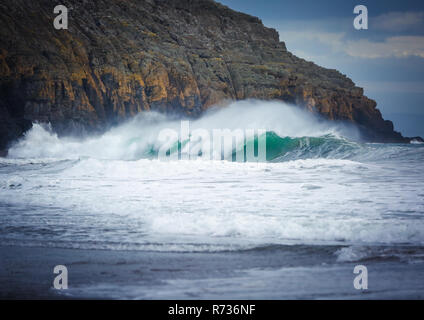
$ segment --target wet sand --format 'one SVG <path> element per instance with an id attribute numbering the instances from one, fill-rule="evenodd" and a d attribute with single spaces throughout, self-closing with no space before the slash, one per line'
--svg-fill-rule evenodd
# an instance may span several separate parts
<path id="1" fill-rule="evenodd" d="M 424 299 L 424 271 L 421 264 L 407 264 L 395 262 L 365 262 L 369 270 L 369 291 L 358 291 L 354 289 L 352 283 L 354 276 L 352 272 L 355 264 L 349 263 L 337 264 L 331 254 L 325 255 L 323 251 L 334 251 L 327 248 L 318 248 L 316 253 L 297 254 L 298 250 L 270 250 L 249 252 L 193 253 L 178 253 L 127 251 L 89 250 L 29 247 L 0 246 L 0 299 L 7 299 Z M 68 269 L 68 290 L 53 290 L 54 275 L 53 270 L 56 265 L 65 265 Z M 322 262 L 314 261 L 315 254 Z"/>

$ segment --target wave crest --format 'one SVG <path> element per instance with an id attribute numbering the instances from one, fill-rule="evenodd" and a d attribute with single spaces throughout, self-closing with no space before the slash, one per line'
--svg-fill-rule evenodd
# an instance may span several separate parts
<path id="1" fill-rule="evenodd" d="M 327 121 L 321 121 L 312 114 L 297 107 L 278 102 L 267 102 L 250 100 L 237 102 L 225 107 L 216 107 L 205 113 L 203 117 L 190 121 L 190 132 L 199 129 L 203 129 L 209 132 L 216 130 L 228 130 L 232 132 L 251 130 L 262 130 L 266 131 L 267 154 L 266 159 L 270 161 L 282 161 L 300 158 L 323 157 L 345 157 L 356 145 L 341 137 L 357 135 L 354 131 Z M 172 130 L 181 133 L 181 120 L 154 112 L 144 112 L 129 121 L 111 129 L 101 135 L 95 135 L 88 137 L 60 137 L 54 133 L 49 125 L 35 124 L 31 130 L 17 143 L 9 151 L 9 158 L 40 158 L 73 159 L 84 157 L 100 159 L 125 160 L 133 160 L 157 158 L 163 143 L 158 137 L 163 130 Z M 180 151 L 187 142 L 177 135 L 171 143 L 170 153 Z M 224 151 L 223 158 L 227 160 L 234 160 L 234 155 L 237 150 L 232 146 L 229 150 Z M 257 148 L 258 140 L 265 137 L 255 137 L 254 141 L 246 139 L 244 149 L 253 142 Z M 200 148 L 200 153 L 205 151 Z"/>

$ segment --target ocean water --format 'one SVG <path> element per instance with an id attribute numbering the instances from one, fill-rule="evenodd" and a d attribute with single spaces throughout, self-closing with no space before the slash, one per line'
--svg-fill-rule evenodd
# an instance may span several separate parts
<path id="1" fill-rule="evenodd" d="M 130 277 L 109 264 L 112 276 L 72 286 L 65 294 L 74 297 L 196 299 L 211 298 L 287 299 L 300 298 L 424 298 L 424 145 L 418 143 L 405 145 L 363 143 L 354 129 L 321 121 L 295 107 L 275 102 L 244 101 L 207 113 L 204 117 L 190 122 L 191 129 L 264 129 L 267 133 L 255 141 L 266 138 L 267 161 L 235 162 L 233 148 L 222 148 L 221 160 L 196 159 L 186 160 L 156 158 L 162 142 L 158 137 L 162 129 L 180 129 L 182 120 L 150 112 L 141 114 L 132 120 L 101 135 L 82 138 L 58 137 L 48 126 L 37 124 L 10 150 L 7 158 L 0 158 L 0 246 L 11 248 L 29 247 L 49 249 L 73 249 L 110 254 L 125 252 L 128 259 L 122 263 L 136 264 L 140 272 Z M 362 264 L 369 269 L 369 290 L 355 291 L 353 268 Z M 180 145 L 181 154 L 190 153 L 183 141 Z M 95 254 L 86 262 L 96 268 Z"/>

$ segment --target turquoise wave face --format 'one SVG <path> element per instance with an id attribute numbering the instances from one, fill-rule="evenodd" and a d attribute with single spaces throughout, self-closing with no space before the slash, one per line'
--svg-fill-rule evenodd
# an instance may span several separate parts
<path id="1" fill-rule="evenodd" d="M 300 159 L 321 158 L 331 158 L 344 159 L 352 157 L 359 152 L 362 148 L 360 144 L 330 135 L 326 135 L 321 137 L 281 137 L 276 133 L 271 131 L 251 139 L 245 141 L 242 147 L 237 149 L 232 144 L 232 151 L 228 156 L 223 151 L 220 159 L 237 162 L 237 153 L 242 152 L 243 156 L 244 162 L 249 162 L 247 155 L 247 149 L 254 150 L 254 161 L 258 161 L 259 145 L 265 143 L 266 145 L 266 162 L 281 162 Z M 182 142 L 176 140 L 165 153 L 167 157 L 181 158 L 181 154 L 189 143 L 189 139 Z M 140 154 L 140 158 L 148 158 L 153 159 L 159 157 L 159 152 L 152 144 L 147 151 Z M 200 149 L 196 156 L 202 156 L 203 150 Z"/>
<path id="2" fill-rule="evenodd" d="M 330 135 L 319 137 L 301 137 L 297 138 L 287 137 L 281 137 L 273 132 L 267 132 L 266 135 L 267 157 L 267 161 L 277 162 L 301 159 L 318 158 L 330 158 L 345 159 L 351 157 L 358 152 L 361 148 L 360 144 Z"/>
<path id="3" fill-rule="evenodd" d="M 420 159 L 424 159 L 424 144 L 379 144 L 355 142 L 342 137 L 338 137 L 330 134 L 319 137 L 281 137 L 273 132 L 266 132 L 266 140 L 267 162 L 282 162 L 295 160 L 325 158 L 326 159 L 341 159 L 359 161 L 376 161 L 387 160 L 410 161 L 416 161 Z M 258 143 L 256 139 L 253 143 Z"/>
<path id="4" fill-rule="evenodd" d="M 355 142 L 342 137 L 338 137 L 330 134 L 319 137 L 281 137 L 273 131 L 271 131 L 251 139 L 245 141 L 241 147 L 237 148 L 232 145 L 232 151 L 228 153 L 222 152 L 220 159 L 235 162 L 240 162 L 236 155 L 242 153 L 243 162 L 263 162 L 263 159 L 258 159 L 259 145 L 266 143 L 266 162 L 283 162 L 297 160 L 322 158 L 327 159 L 374 160 L 401 158 L 405 160 L 424 156 L 424 145 L 388 144 L 374 144 Z M 183 159 L 188 159 L 187 152 L 194 144 L 188 139 L 182 142 L 178 141 L 173 141 L 165 152 L 166 157 L 173 160 L 182 159 L 182 154 L 186 153 L 186 157 Z M 143 159 L 160 159 L 158 147 L 152 144 L 143 149 L 140 149 L 134 160 Z M 190 159 L 203 156 L 204 151 L 200 148 L 195 154 L 191 152 Z M 247 150 L 253 150 L 254 159 L 247 157 Z M 128 148 L 138 141 L 133 140 L 128 143 Z"/>

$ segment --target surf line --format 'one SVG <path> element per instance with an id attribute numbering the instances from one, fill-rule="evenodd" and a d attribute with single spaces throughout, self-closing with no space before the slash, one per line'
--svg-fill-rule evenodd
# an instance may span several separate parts
<path id="1" fill-rule="evenodd" d="M 200 317 L 202 311 L 202 307 L 193 307 L 185 306 L 187 307 L 182 306 L 178 306 L 178 304 L 176 304 L 175 307 L 171 306 L 170 308 L 169 306 L 168 314 L 171 315 L 192 315 L 196 316 L 196 318 Z"/>

